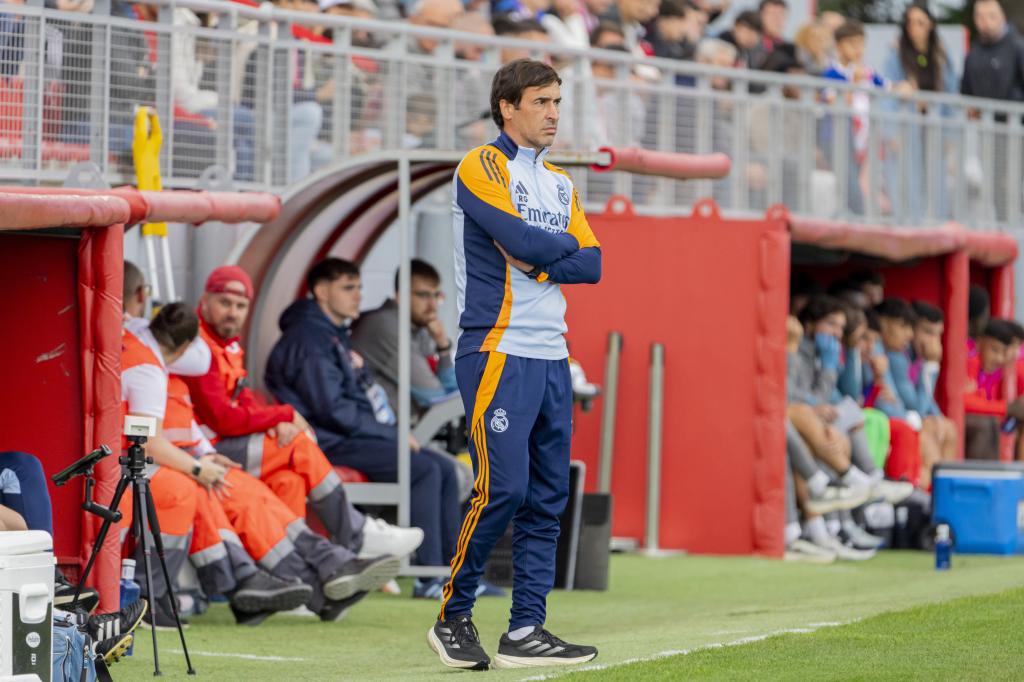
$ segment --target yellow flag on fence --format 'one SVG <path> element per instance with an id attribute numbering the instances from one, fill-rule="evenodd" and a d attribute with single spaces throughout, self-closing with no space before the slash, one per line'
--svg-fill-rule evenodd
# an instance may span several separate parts
<path id="1" fill-rule="evenodd" d="M 151 107 L 139 107 L 135 114 L 132 150 L 138 190 L 151 190 L 158 191 L 162 189 L 159 161 L 159 156 L 162 143 L 162 132 L 157 114 Z M 162 223 L 147 223 L 142 226 L 142 235 L 167 238 L 167 224 Z"/>

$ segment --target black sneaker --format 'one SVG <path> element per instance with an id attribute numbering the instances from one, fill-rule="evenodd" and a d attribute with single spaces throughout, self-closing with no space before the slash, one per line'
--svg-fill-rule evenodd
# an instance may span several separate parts
<path id="1" fill-rule="evenodd" d="M 55 569 L 54 606 L 67 610 L 72 610 L 71 604 L 77 587 L 71 584 L 59 569 Z M 76 606 L 90 614 L 99 604 L 99 591 L 83 586 Z"/>
<path id="2" fill-rule="evenodd" d="M 551 634 L 540 626 L 536 626 L 533 632 L 522 639 L 514 641 L 509 638 L 507 633 L 502 635 L 494 662 L 496 668 L 515 668 L 541 666 L 572 665 L 588 662 L 596 657 L 598 652 L 595 647 L 568 643 Z"/>
<path id="3" fill-rule="evenodd" d="M 231 595 L 230 602 L 233 611 L 250 614 L 267 613 L 290 610 L 306 604 L 312 595 L 312 587 L 301 582 L 298 578 L 287 580 L 270 574 L 259 569 L 255 574 L 243 581 Z"/>
<path id="4" fill-rule="evenodd" d="M 428 644 L 446 666 L 455 668 L 477 670 L 487 670 L 490 664 L 490 659 L 481 645 L 478 632 L 469 616 L 460 616 L 444 621 L 438 620 L 427 634 Z"/>
<path id="5" fill-rule="evenodd" d="M 369 592 L 361 591 L 343 600 L 327 600 L 326 605 L 322 608 L 318 614 L 322 622 L 336 622 L 342 620 L 350 608 L 366 596 Z"/>
<path id="6" fill-rule="evenodd" d="M 120 638 L 124 635 L 132 633 L 142 620 L 147 611 L 148 604 L 145 599 L 139 599 L 117 612 L 92 616 L 86 621 L 85 630 L 94 641 L 102 643 L 115 638 Z"/>
<path id="7" fill-rule="evenodd" d="M 133 633 L 126 633 L 96 643 L 93 648 L 94 654 L 101 657 L 108 666 L 119 661 L 127 652 L 133 642 Z"/>
<path id="8" fill-rule="evenodd" d="M 345 600 L 359 592 L 366 592 L 375 591 L 397 576 L 400 566 L 400 559 L 390 555 L 365 559 L 352 559 L 343 566 L 336 575 L 324 582 L 323 589 L 326 598 L 333 601 Z"/>

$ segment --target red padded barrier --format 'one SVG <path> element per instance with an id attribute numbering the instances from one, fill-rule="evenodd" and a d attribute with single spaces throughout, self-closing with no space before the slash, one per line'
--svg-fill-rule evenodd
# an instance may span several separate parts
<path id="1" fill-rule="evenodd" d="M 105 444 L 117 454 L 120 450 L 121 417 L 120 402 L 120 367 L 123 276 L 123 226 L 116 225 L 108 228 L 83 231 L 79 247 L 79 269 L 78 296 L 80 308 L 80 350 L 83 373 L 82 394 L 84 451 L 89 451 Z M 117 610 L 119 600 L 117 586 L 120 575 L 120 558 L 118 533 L 115 528 L 108 536 L 90 578 L 90 583 L 101 590 L 101 611 Z M 95 469 L 97 484 L 95 497 L 101 504 L 109 504 L 120 473 L 117 457 L 111 456 L 102 461 Z M 98 517 L 86 515 L 81 540 L 82 562 L 87 558 L 102 522 Z"/>
<path id="2" fill-rule="evenodd" d="M 32 229 L 71 226 L 107 225 L 125 222 L 130 217 L 130 206 L 120 197 L 91 195 L 66 191 L 56 192 L 38 191 L 34 188 L 24 188 L 20 192 L 14 188 L 0 188 L 0 214 L 3 218 L 0 230 Z"/>
<path id="3" fill-rule="evenodd" d="M 612 483 L 614 499 L 613 535 L 642 538 L 646 492 L 647 397 L 650 345 L 660 341 L 666 348 L 660 547 L 706 553 L 780 555 L 783 549 L 785 318 L 788 295 L 789 238 L 783 220 L 730 221 L 716 217 L 658 218 L 607 214 L 590 216 L 590 223 L 603 246 L 604 270 L 601 286 L 567 287 L 570 352 L 602 383 L 607 334 L 616 329 L 624 335 Z M 580 418 L 576 423 L 572 456 L 588 462 L 588 489 L 594 489 L 600 418 Z M 729 278 L 722 278 L 723 254 L 728 254 Z M 638 243 L 655 245 L 636 258 Z"/>
<path id="4" fill-rule="evenodd" d="M 633 174 L 658 176 L 684 180 L 693 179 L 715 179 L 727 177 L 731 167 L 731 159 L 722 153 L 700 155 L 669 152 L 661 152 L 634 147 L 602 147 L 599 151 L 607 153 L 610 159 L 607 165 L 592 165 L 590 169 L 599 172 L 621 171 Z"/>

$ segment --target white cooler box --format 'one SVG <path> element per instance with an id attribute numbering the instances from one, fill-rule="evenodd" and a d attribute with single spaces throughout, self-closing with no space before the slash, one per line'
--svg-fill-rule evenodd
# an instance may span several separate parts
<path id="1" fill-rule="evenodd" d="M 52 611 L 55 559 L 52 551 L 52 539 L 48 533 L 42 531 L 0 532 L 0 680 L 38 680 L 50 682 L 52 678 Z"/>

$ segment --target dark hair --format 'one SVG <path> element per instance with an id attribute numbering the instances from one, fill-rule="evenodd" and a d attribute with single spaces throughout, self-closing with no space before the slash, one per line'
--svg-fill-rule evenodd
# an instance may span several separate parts
<path id="1" fill-rule="evenodd" d="M 913 80 L 920 91 L 943 91 L 943 74 L 946 67 L 947 58 L 937 30 L 937 23 L 926 2 L 915 0 L 905 11 L 901 27 L 901 32 L 898 46 L 900 62 L 906 77 Z M 920 54 L 913 45 L 907 28 L 909 15 L 912 9 L 917 9 L 925 13 L 931 23 L 925 55 Z"/>
<path id="2" fill-rule="evenodd" d="M 1005 323 L 1011 331 L 1015 340 L 1020 342 L 1024 342 L 1024 326 L 1015 320 L 1009 319 L 1002 319 L 1001 321 Z"/>
<path id="3" fill-rule="evenodd" d="M 860 288 L 867 284 L 880 286 L 884 286 L 884 278 L 879 272 L 865 269 L 850 274 L 846 279 L 855 287 Z"/>
<path id="4" fill-rule="evenodd" d="M 848 19 L 835 30 L 834 38 L 837 43 L 850 38 L 865 36 L 865 30 L 862 23 L 854 19 Z"/>
<path id="5" fill-rule="evenodd" d="M 1006 345 L 1011 344 L 1015 338 L 1014 331 L 1006 320 L 994 318 L 987 323 L 982 334 L 983 337 L 988 337 Z"/>
<path id="6" fill-rule="evenodd" d="M 881 329 L 878 316 L 873 309 L 869 308 L 863 311 L 869 329 L 877 333 L 880 333 Z"/>
<path id="7" fill-rule="evenodd" d="M 816 295 L 811 297 L 799 316 L 800 322 L 806 326 L 818 322 L 832 314 L 839 313 L 845 313 L 845 305 L 840 301 L 832 296 L 824 295 Z"/>
<path id="8" fill-rule="evenodd" d="M 662 0 L 659 9 L 658 18 L 684 18 L 689 10 L 689 3 L 685 0 Z"/>
<path id="9" fill-rule="evenodd" d="M 199 330 L 199 322 L 196 312 L 184 303 L 177 302 L 168 304 L 162 307 L 150 323 L 149 329 L 158 343 L 165 348 L 174 351 L 191 342 L 196 338 Z"/>
<path id="10" fill-rule="evenodd" d="M 142 287 L 146 285 L 144 274 L 133 262 L 125 260 L 124 263 L 123 286 L 123 296 L 122 303 L 123 305 Z"/>
<path id="11" fill-rule="evenodd" d="M 315 264 L 307 274 L 306 282 L 308 290 L 311 295 L 316 285 L 322 282 L 332 282 L 343 276 L 358 278 L 360 274 L 358 266 L 347 260 L 332 257 L 323 260 Z"/>
<path id="12" fill-rule="evenodd" d="M 917 300 L 912 303 L 913 311 L 917 318 L 932 323 L 940 323 L 944 322 L 944 315 L 941 309 L 929 303 Z"/>
<path id="13" fill-rule="evenodd" d="M 503 99 L 516 107 L 520 104 L 524 90 L 531 87 L 541 87 L 556 83 L 560 85 L 562 81 L 553 67 L 540 61 L 528 59 L 519 59 L 502 66 L 496 73 L 492 82 L 490 101 L 492 117 L 499 129 L 503 129 L 504 123 L 500 108 L 500 103 Z"/>
<path id="14" fill-rule="evenodd" d="M 770 5 L 779 6 L 788 9 L 788 6 L 785 0 L 761 0 L 758 7 L 758 12 L 762 11 L 765 7 Z"/>
<path id="15" fill-rule="evenodd" d="M 410 262 L 410 277 L 417 277 L 428 280 L 435 284 L 440 284 L 441 280 L 440 275 L 436 269 L 426 261 L 419 259 L 412 259 Z M 395 291 L 397 292 L 399 287 L 400 269 L 395 272 Z"/>
<path id="16" fill-rule="evenodd" d="M 517 18 L 511 15 L 503 15 L 494 19 L 492 23 L 496 35 L 501 36 L 515 36 L 530 32 L 537 32 L 546 33 L 544 26 L 537 20 L 533 18 Z"/>
<path id="17" fill-rule="evenodd" d="M 990 298 L 986 289 L 980 285 L 972 284 L 969 290 L 968 313 L 969 319 L 976 319 L 990 314 Z"/>
<path id="18" fill-rule="evenodd" d="M 601 20 L 590 34 L 589 41 L 591 46 L 595 45 L 599 37 L 604 33 L 612 33 L 624 39 L 625 34 L 621 24 L 615 21 L 607 20 Z"/>
<path id="19" fill-rule="evenodd" d="M 890 297 L 885 299 L 875 307 L 875 311 L 880 318 L 898 319 L 912 325 L 916 322 L 916 317 L 913 310 L 910 305 L 906 300 L 895 297 Z"/>
<path id="20" fill-rule="evenodd" d="M 758 12 L 753 10 L 747 10 L 740 13 L 736 18 L 734 22 L 734 26 L 739 25 L 743 25 L 758 32 L 758 33 L 762 32 L 763 28 L 760 16 Z"/>

